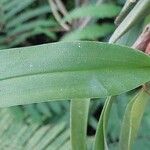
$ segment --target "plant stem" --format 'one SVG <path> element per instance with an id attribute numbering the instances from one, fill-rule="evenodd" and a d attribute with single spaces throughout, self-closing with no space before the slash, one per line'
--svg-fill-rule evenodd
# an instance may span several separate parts
<path id="1" fill-rule="evenodd" d="M 71 115 L 70 119 L 71 118 L 70 122 L 71 126 L 71 142 L 72 150 L 86 150 L 87 148 L 86 144 L 86 140 L 87 124 L 89 108 L 90 103 L 90 99 L 73 99 L 75 100 L 71 100 Z"/>
<path id="2" fill-rule="evenodd" d="M 62 20 L 60 14 L 58 13 L 56 5 L 53 0 L 48 0 L 49 3 L 53 14 L 55 18 L 60 25 L 61 26 L 67 31 L 70 30 L 70 27 L 66 24 L 61 21 Z"/>
<path id="3" fill-rule="evenodd" d="M 55 0 L 56 3 L 60 11 L 63 15 L 64 16 L 68 14 L 67 10 L 64 5 L 62 1 L 60 0 Z"/>

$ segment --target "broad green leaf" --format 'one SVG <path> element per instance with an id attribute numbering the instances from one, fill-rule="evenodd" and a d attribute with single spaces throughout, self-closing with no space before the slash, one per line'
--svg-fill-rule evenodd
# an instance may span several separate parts
<path id="1" fill-rule="evenodd" d="M 71 100 L 71 122 L 70 120 L 71 124 L 71 140 L 72 150 L 85 150 L 87 149 L 86 140 L 87 125 L 88 115 L 90 100 L 91 99 L 73 99 L 75 100 Z"/>
<path id="2" fill-rule="evenodd" d="M 41 102 L 53 100 L 57 100 L 90 98 L 103 98 L 109 96 L 117 95 L 124 92 L 128 91 L 145 83 L 146 82 L 150 81 L 150 57 L 142 52 L 127 47 L 105 43 L 93 42 L 61 42 L 59 43 L 47 44 L 36 46 L 1 50 L 0 53 L 0 107 L 24 104 L 37 102 Z"/>
<path id="3" fill-rule="evenodd" d="M 63 20 L 64 21 L 70 21 L 74 19 L 85 17 L 89 17 L 104 18 L 110 18 L 114 17 L 119 13 L 120 9 L 120 7 L 114 5 L 108 4 L 102 4 L 100 5 L 93 5 L 83 6 L 79 8 L 77 8 L 70 12 L 69 13 Z"/>
<path id="4" fill-rule="evenodd" d="M 120 140 L 119 145 L 119 149 L 124 150 L 129 150 L 131 149 L 138 132 L 139 127 L 142 119 L 143 114 L 145 110 L 145 106 L 146 106 L 150 98 L 150 96 L 143 90 L 141 90 L 129 103 L 127 106 L 124 117 L 122 126 Z"/>
<path id="5" fill-rule="evenodd" d="M 103 37 L 112 32 L 113 30 L 114 32 L 114 25 L 112 24 L 106 24 L 98 25 L 94 24 L 96 25 L 90 25 L 82 29 L 78 29 L 67 34 L 63 37 L 61 41 L 71 41 L 85 39 L 95 39 L 99 37 Z"/>
<path id="6" fill-rule="evenodd" d="M 109 96 L 105 102 L 105 104 L 101 114 L 100 120 L 99 120 L 96 132 L 95 140 L 93 150 L 108 150 L 106 132 L 108 121 L 110 110 L 113 102 L 113 98 L 110 97 Z"/>
<path id="7" fill-rule="evenodd" d="M 110 43 L 114 43 L 115 42 L 124 34 L 134 25 L 139 21 L 141 21 L 145 16 L 145 15 L 150 13 L 150 9 L 149 11 L 150 5 L 150 0 L 140 0 L 135 6 L 132 10 L 126 17 L 118 27 L 115 31 L 110 39 Z"/>

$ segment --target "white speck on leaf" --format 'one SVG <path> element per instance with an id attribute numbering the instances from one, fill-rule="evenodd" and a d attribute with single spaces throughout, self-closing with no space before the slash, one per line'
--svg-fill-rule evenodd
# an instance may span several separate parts
<path id="1" fill-rule="evenodd" d="M 29 65 L 31 69 L 33 66 L 32 64 Z"/>
<path id="2" fill-rule="evenodd" d="M 81 46 L 79 42 L 78 45 L 79 49 Z"/>

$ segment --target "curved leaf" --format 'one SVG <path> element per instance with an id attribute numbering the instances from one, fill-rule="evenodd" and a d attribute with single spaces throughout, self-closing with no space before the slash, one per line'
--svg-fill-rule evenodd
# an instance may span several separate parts
<path id="1" fill-rule="evenodd" d="M 109 115 L 111 107 L 113 103 L 113 98 L 109 97 L 108 97 L 103 108 L 100 119 L 98 125 L 96 132 L 95 141 L 93 150 L 108 150 L 106 134 L 106 130 L 108 122 Z"/>
<path id="2" fill-rule="evenodd" d="M 27 0 L 21 3 L 20 4 L 18 0 L 16 1 L 12 1 L 12 4 L 14 5 L 10 5 L 12 9 L 9 8 L 8 10 L 9 10 L 6 16 L 6 20 L 8 21 L 9 20 L 15 15 L 20 12 L 25 8 L 34 2 L 36 0 Z M 6 7 L 5 10 L 6 12 Z"/>
<path id="3" fill-rule="evenodd" d="M 34 18 L 35 17 L 48 13 L 51 11 L 49 6 L 47 5 L 45 5 L 34 9 L 30 11 L 29 10 L 26 12 L 18 16 L 15 16 L 12 21 L 11 19 L 7 24 L 7 28 L 17 27 L 15 26 L 18 25 L 27 21 Z"/>
<path id="4" fill-rule="evenodd" d="M 131 149 L 135 139 L 137 135 L 138 130 L 140 125 L 145 108 L 150 98 L 150 96 L 143 90 L 141 90 L 129 103 L 127 106 L 124 117 L 123 121 L 123 125 L 122 126 L 120 139 L 119 146 L 120 146 L 119 149 L 124 150 L 129 150 Z"/>
<path id="5" fill-rule="evenodd" d="M 112 24 L 107 24 L 109 23 L 105 24 L 105 23 L 101 25 L 90 25 L 86 27 L 85 27 L 82 29 L 78 29 L 67 34 L 63 37 L 61 41 L 71 41 L 85 39 L 95 39 L 97 38 L 107 36 L 105 35 L 112 33 L 110 32 L 114 31 L 114 25 Z"/>
<path id="6" fill-rule="evenodd" d="M 0 107 L 15 105 L 46 101 L 53 100 L 72 99 L 81 98 L 96 98 L 110 96 L 119 94 L 130 90 L 150 80 L 150 57 L 144 53 L 122 46 L 104 43 L 92 42 L 70 42 L 66 43 L 60 42 L 61 43 L 48 44 L 30 47 L 9 49 L 0 51 Z"/>
<path id="7" fill-rule="evenodd" d="M 66 147 L 70 150 L 70 146 L 69 133 L 70 131 L 68 127 L 68 122 L 66 122 L 66 116 L 64 117 L 60 117 L 46 124 L 45 125 L 43 121 L 39 122 L 35 122 L 30 115 L 28 119 L 26 116 L 23 120 L 16 120 L 8 108 L 5 109 L 0 109 L 0 119 L 1 117 L 0 124 L 0 129 L 1 127 L 0 134 L 1 139 L 0 142 L 0 149 L 13 150 L 11 149 L 20 150 L 27 150 L 31 149 L 42 150 L 63 150 L 60 148 L 64 147 L 66 142 L 69 142 L 69 146 Z"/>
<path id="8" fill-rule="evenodd" d="M 122 21 L 128 14 L 133 8 L 137 2 L 139 0 L 130 1 L 132 0 L 126 0 L 126 2 L 123 7 L 121 11 L 117 17 L 115 21 L 115 22 L 118 26 Z"/>
<path id="9" fill-rule="evenodd" d="M 149 9 L 150 7 L 150 0 L 140 0 L 135 6 L 132 10 L 126 17 L 118 27 L 115 31 L 110 39 L 110 43 L 114 43 L 115 42 L 123 35 L 134 25 L 139 21 L 140 21 L 144 18 L 145 14 L 146 14 L 150 13 Z"/>
<path id="10" fill-rule="evenodd" d="M 104 18 L 109 18 L 114 17 L 119 13 L 120 9 L 120 7 L 114 5 L 108 4 L 103 4 L 99 5 L 93 5 L 83 6 L 79 8 L 77 8 L 72 11 L 66 16 L 65 17 L 63 20 L 64 21 L 70 21 L 74 19 L 85 17 L 89 17 Z"/>

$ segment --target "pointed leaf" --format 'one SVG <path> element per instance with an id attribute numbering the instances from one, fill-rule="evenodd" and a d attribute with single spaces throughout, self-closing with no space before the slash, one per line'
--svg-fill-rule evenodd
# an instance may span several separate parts
<path id="1" fill-rule="evenodd" d="M 9 49 L 0 51 L 0 107 L 24 104 L 38 102 L 42 102 L 52 100 L 60 100 L 82 98 L 103 98 L 107 96 L 117 95 L 135 88 L 144 83 L 150 81 L 150 57 L 144 53 L 122 46 L 104 43 L 92 42 L 65 42 L 67 43 L 59 42 L 61 43 L 47 44 L 29 47 Z"/>
<path id="2" fill-rule="evenodd" d="M 127 106 L 124 117 L 123 122 L 122 128 L 121 129 L 121 133 L 119 145 L 119 149 L 124 150 L 129 150 L 131 149 L 138 132 L 138 131 L 142 118 L 145 108 L 150 98 L 150 96 L 143 90 L 141 90 L 129 103 Z"/>
<path id="3" fill-rule="evenodd" d="M 94 145 L 93 150 L 108 150 L 107 141 L 107 137 L 105 136 L 107 136 L 106 132 L 108 121 L 110 110 L 113 102 L 113 98 L 110 97 L 109 96 L 105 102 L 104 108 L 103 108 L 100 119 L 98 123 L 98 126 L 96 132 L 95 141 Z"/>
<path id="4" fill-rule="evenodd" d="M 77 8 L 72 11 L 66 16 L 65 17 L 63 20 L 64 21 L 70 21 L 74 19 L 85 17 L 89 17 L 104 18 L 110 18 L 115 16 L 119 13 L 120 9 L 120 7 L 114 5 L 108 4 L 103 4 L 99 5 L 93 5 L 83 6 L 79 8 Z"/>
<path id="5" fill-rule="evenodd" d="M 150 13 L 150 9 L 149 11 L 150 5 L 150 0 L 140 0 L 135 6 L 132 10 L 126 17 L 118 27 L 115 31 L 110 39 L 110 43 L 114 43 L 115 42 L 124 34 L 134 25 L 138 22 L 142 20 L 146 14 Z"/>
<path id="6" fill-rule="evenodd" d="M 95 39 L 97 38 L 107 36 L 105 35 L 112 33 L 110 32 L 114 31 L 114 25 L 112 24 L 106 24 L 98 25 L 94 24 L 96 25 L 90 25 L 82 29 L 78 29 L 67 34 L 63 37 L 61 41 L 71 41 L 85 39 Z"/>

